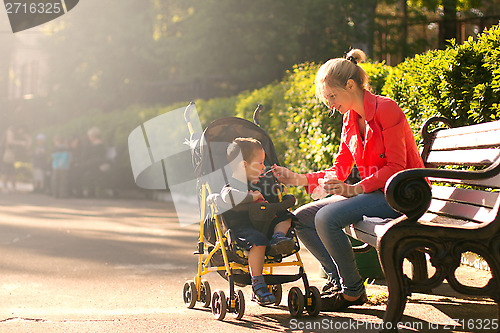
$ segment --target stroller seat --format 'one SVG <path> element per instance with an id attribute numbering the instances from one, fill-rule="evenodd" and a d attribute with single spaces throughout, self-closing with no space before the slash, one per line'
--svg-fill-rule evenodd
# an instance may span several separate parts
<path id="1" fill-rule="evenodd" d="M 252 224 L 259 230 L 267 234 L 272 221 L 275 216 L 277 211 L 289 209 L 295 204 L 295 197 L 292 195 L 284 195 L 281 202 L 261 202 L 241 204 L 234 206 L 223 201 L 220 194 L 216 193 L 207 196 L 207 203 L 216 207 L 218 212 L 230 210 L 241 211 L 248 211 Z M 235 237 L 230 227 L 231 221 L 227 221 L 224 217 L 218 214 L 223 224 L 223 232 L 226 236 L 228 241 L 228 249 L 237 257 L 231 256 L 233 260 L 245 265 L 248 264 L 248 253 L 250 249 L 247 243 L 242 241 Z M 300 248 L 299 242 L 292 224 L 286 236 L 292 239 L 295 245 L 292 251 L 275 256 L 266 254 L 265 263 L 277 262 L 281 262 L 283 258 L 287 257 L 298 252 Z M 208 218 L 205 223 L 205 238 L 214 245 L 216 240 L 215 233 L 214 218 Z"/>

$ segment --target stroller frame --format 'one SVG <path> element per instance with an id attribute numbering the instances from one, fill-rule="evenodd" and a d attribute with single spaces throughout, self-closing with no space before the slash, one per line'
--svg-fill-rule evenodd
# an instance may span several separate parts
<path id="1" fill-rule="evenodd" d="M 201 184 L 201 212 L 200 231 L 197 249 L 194 253 L 198 258 L 197 275 L 191 280 L 185 282 L 183 289 L 183 300 L 187 308 L 194 308 L 197 302 L 203 303 L 203 307 L 211 307 L 212 314 L 218 320 L 224 320 L 227 312 L 232 313 L 235 319 L 242 319 L 245 309 L 245 300 L 242 290 L 235 290 L 235 285 L 250 285 L 249 266 L 237 262 L 231 261 L 228 254 L 229 248 L 228 235 L 223 232 L 224 224 L 217 206 L 214 202 L 208 203 L 210 214 L 214 221 L 216 241 L 211 247 L 205 241 L 205 223 L 207 214 L 206 207 L 207 200 L 212 193 L 209 183 Z M 282 261 L 265 260 L 263 275 L 270 291 L 276 298 L 275 306 L 279 305 L 282 298 L 282 284 L 303 279 L 305 294 L 296 285 L 290 289 L 288 295 L 288 307 L 290 314 L 294 317 L 301 317 L 304 310 L 312 317 L 319 315 L 321 303 L 321 296 L 318 288 L 309 285 L 302 261 L 297 248 L 295 260 L 282 262 Z M 209 282 L 201 278 L 210 272 L 217 272 L 229 282 L 229 297 L 221 290 L 216 290 L 212 295 Z M 298 266 L 298 274 L 290 275 L 274 275 L 274 269 L 278 267 L 291 267 Z M 185 112 L 185 118 L 190 134 L 193 135 L 193 130 L 190 121 L 190 113 L 195 103 L 190 103 Z M 220 250 L 224 265 L 212 265 L 211 260 Z M 254 113 L 254 124 L 260 127 L 257 119 L 263 106 L 259 105 Z M 235 272 L 244 272 L 239 275 Z M 281 192 L 279 198 L 281 202 Z"/>

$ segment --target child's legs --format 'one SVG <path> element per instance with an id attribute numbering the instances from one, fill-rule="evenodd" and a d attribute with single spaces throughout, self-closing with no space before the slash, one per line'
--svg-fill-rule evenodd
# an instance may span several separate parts
<path id="1" fill-rule="evenodd" d="M 274 233 L 281 232 L 286 235 L 288 231 L 291 226 L 291 219 L 287 219 L 287 220 L 279 222 L 275 227 L 274 229 Z"/>
<path id="2" fill-rule="evenodd" d="M 252 277 L 262 275 L 265 256 L 266 246 L 264 245 L 260 245 L 262 246 L 252 246 L 252 247 L 249 252 L 248 258 L 248 262 L 250 274 Z"/>
<path id="3" fill-rule="evenodd" d="M 269 244 L 269 241 L 265 235 L 252 227 L 245 227 L 233 229 L 235 236 L 246 241 L 251 246 L 248 257 L 248 262 L 250 273 L 252 277 L 262 275 L 263 268 L 265 257 L 266 249 Z"/>

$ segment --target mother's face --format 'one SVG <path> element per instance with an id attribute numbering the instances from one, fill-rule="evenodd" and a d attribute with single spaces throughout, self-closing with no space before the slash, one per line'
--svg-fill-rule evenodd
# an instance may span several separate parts
<path id="1" fill-rule="evenodd" d="M 347 90 L 339 87 L 332 87 L 325 85 L 323 92 L 324 97 L 328 108 L 337 110 L 342 115 L 352 108 L 353 102 L 353 97 L 351 93 Z"/>

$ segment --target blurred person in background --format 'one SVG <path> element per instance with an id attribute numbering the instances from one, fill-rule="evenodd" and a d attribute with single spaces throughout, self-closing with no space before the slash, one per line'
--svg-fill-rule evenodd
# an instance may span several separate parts
<path id="1" fill-rule="evenodd" d="M 69 141 L 68 146 L 71 154 L 71 158 L 69 172 L 68 180 L 69 184 L 69 192 L 70 196 L 78 197 L 82 197 L 83 184 L 82 181 L 82 175 L 84 171 L 82 167 L 83 165 L 84 151 L 85 147 L 84 142 L 81 137 L 77 136 L 73 136 Z"/>
<path id="2" fill-rule="evenodd" d="M 110 166 L 107 160 L 107 149 L 102 140 L 101 135 L 101 130 L 97 127 L 92 127 L 87 131 L 88 143 L 84 150 L 84 154 L 81 161 L 82 177 L 84 191 L 84 195 L 88 197 L 95 197 L 97 190 L 101 188 L 104 181 L 104 174 L 109 170 Z"/>
<path id="3" fill-rule="evenodd" d="M 22 126 L 10 126 L 2 139 L 2 179 L 3 191 L 7 191 L 11 190 L 16 191 L 16 176 L 17 176 L 15 164 L 16 162 L 29 155 L 29 149 L 31 145 L 31 139 Z M 12 184 L 10 190 L 9 188 L 8 183 Z"/>
<path id="4" fill-rule="evenodd" d="M 49 167 L 48 160 L 48 156 L 46 144 L 46 139 L 45 134 L 41 133 L 36 136 L 36 142 L 33 151 L 32 161 L 33 165 L 33 191 L 36 193 L 44 193 L 46 190 L 46 185 L 45 180 L 47 171 Z"/>
<path id="5" fill-rule="evenodd" d="M 66 143 L 66 140 L 62 137 L 57 134 L 54 138 L 54 151 L 52 154 L 52 196 L 56 198 L 64 198 L 68 197 L 68 177 L 71 159 L 71 155 Z"/>

